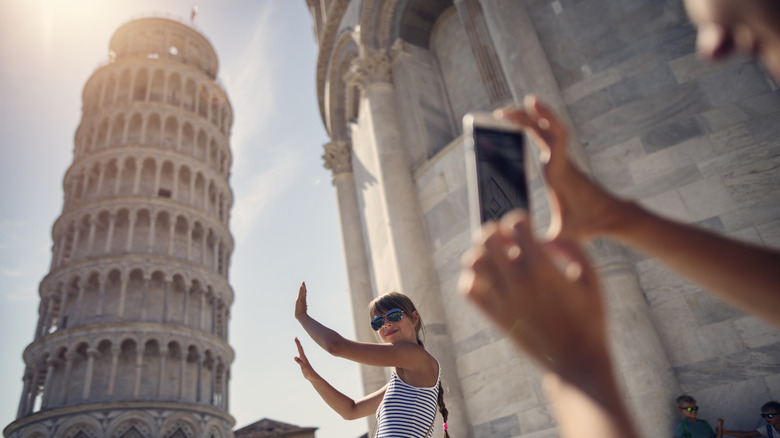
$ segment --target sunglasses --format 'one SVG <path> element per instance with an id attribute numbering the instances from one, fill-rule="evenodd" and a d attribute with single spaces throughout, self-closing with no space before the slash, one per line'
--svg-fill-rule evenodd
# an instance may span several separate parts
<path id="1" fill-rule="evenodd" d="M 385 316 L 377 316 L 371 319 L 371 326 L 374 331 L 377 331 L 381 329 L 381 327 L 385 325 L 385 320 L 392 322 L 398 322 L 402 320 L 403 313 L 401 309 L 395 308 L 387 312 Z"/>
<path id="2" fill-rule="evenodd" d="M 693 411 L 698 411 L 699 409 L 699 407 L 697 406 L 691 406 L 693 407 L 682 408 L 678 408 L 681 410 L 690 412 Z"/>
<path id="3" fill-rule="evenodd" d="M 774 413 L 764 414 L 762 412 L 761 416 L 762 418 L 771 419 L 776 415 L 778 414 L 776 413 Z"/>

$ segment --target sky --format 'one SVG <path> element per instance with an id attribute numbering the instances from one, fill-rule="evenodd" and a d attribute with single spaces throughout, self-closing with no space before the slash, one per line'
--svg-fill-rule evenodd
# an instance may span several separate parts
<path id="1" fill-rule="evenodd" d="M 303 377 L 293 359 L 296 353 L 293 337 L 299 336 L 315 369 L 341 391 L 356 398 L 363 395 L 357 365 L 331 356 L 315 346 L 292 316 L 299 283 L 305 279 L 309 290 L 309 310 L 314 317 L 349 338 L 354 336 L 335 194 L 330 171 L 323 168 L 322 145 L 328 141 L 317 107 L 315 76 L 317 49 L 305 0 L 206 0 L 197 2 L 199 12 L 194 25 L 213 44 L 220 61 L 219 79 L 226 89 L 234 108 L 231 185 L 235 196 L 230 223 L 235 242 L 229 278 L 235 294 L 229 326 L 229 341 L 236 353 L 230 385 L 230 410 L 238 428 L 265 418 L 318 429 L 317 438 L 357 437 L 367 431 L 366 420 L 346 421 L 329 409 Z M 108 60 L 108 43 L 114 31 L 125 22 L 146 16 L 162 16 L 188 22 L 194 0 L 0 0 L 0 188 L 0 318 L 0 337 L 3 353 L 0 359 L 0 428 L 14 421 L 22 390 L 23 350 L 32 341 L 39 303 L 38 286 L 51 265 L 51 226 L 62 212 L 64 175 L 73 158 L 73 137 L 80 122 L 83 86 L 94 71 Z"/>

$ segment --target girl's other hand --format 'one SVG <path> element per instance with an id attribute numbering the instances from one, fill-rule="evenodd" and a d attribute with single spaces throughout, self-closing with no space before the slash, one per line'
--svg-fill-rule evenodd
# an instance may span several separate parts
<path id="1" fill-rule="evenodd" d="M 295 305 L 295 315 L 296 319 L 300 319 L 303 316 L 307 315 L 307 291 L 306 287 L 305 282 L 302 282 L 300 287 L 298 296 Z"/>
<path id="2" fill-rule="evenodd" d="M 303 376 L 308 380 L 312 380 L 319 376 L 317 374 L 313 369 L 305 354 L 299 339 L 296 337 L 294 338 L 298 351 L 298 355 L 294 359 L 296 363 L 300 366 Z"/>

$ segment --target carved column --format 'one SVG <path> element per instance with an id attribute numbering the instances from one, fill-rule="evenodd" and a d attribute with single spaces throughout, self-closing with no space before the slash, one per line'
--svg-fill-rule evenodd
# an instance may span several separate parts
<path id="1" fill-rule="evenodd" d="M 361 56 L 353 60 L 345 79 L 351 85 L 356 85 L 362 90 L 358 120 L 360 135 L 353 142 L 353 151 L 369 173 L 365 177 L 375 179 L 382 210 L 376 206 L 369 221 L 382 220 L 391 226 L 386 228 L 387 247 L 369 249 L 388 254 L 393 267 L 374 268 L 379 293 L 395 287 L 409 295 L 423 314 L 426 322 L 428 347 L 440 362 L 444 380 L 448 382 L 449 390 L 447 404 L 452 413 L 451 422 L 455 430 L 470 430 L 450 338 L 447 332 L 445 315 L 427 236 L 412 174 L 408 152 L 402 142 L 394 89 L 391 80 L 391 66 L 388 54 L 367 49 Z M 372 238 L 369 232 L 368 239 L 370 247 Z M 360 185 L 366 181 L 355 181 Z M 381 240 L 383 236 L 373 236 Z"/>
<path id="2" fill-rule="evenodd" d="M 107 234 L 106 242 L 104 250 L 105 253 L 109 253 L 112 244 L 114 231 L 115 227 L 116 215 L 112 213 L 109 216 L 109 226 Z"/>
<path id="3" fill-rule="evenodd" d="M 352 164 L 352 149 L 350 144 L 342 141 L 334 141 L 323 145 L 325 152 L 322 157 L 325 162 L 324 167 L 332 171 L 333 175 L 332 182 L 336 192 L 343 247 L 354 320 L 356 337 L 360 342 L 375 342 L 375 336 L 369 324 L 365 323 L 368 318 L 366 311 L 369 303 L 373 298 L 371 280 L 358 198 Z M 386 379 L 383 369 L 376 367 L 360 365 L 364 394 L 369 394 L 384 385 Z"/>
<path id="4" fill-rule="evenodd" d="M 103 309 L 103 305 L 105 294 L 105 285 L 106 279 L 101 275 L 98 279 L 98 298 L 96 314 L 99 316 L 102 315 Z"/>
<path id="5" fill-rule="evenodd" d="M 68 303 L 69 289 L 71 289 L 67 286 L 62 286 L 60 293 L 60 306 L 57 319 L 57 323 L 58 329 L 65 329 L 67 324 L 65 320 L 65 312 Z"/>
<path id="6" fill-rule="evenodd" d="M 158 379 L 157 396 L 158 399 L 162 398 L 165 379 L 166 362 L 168 353 L 167 347 L 162 347 L 160 350 L 160 370 Z"/>
<path id="7" fill-rule="evenodd" d="M 120 287 L 118 308 L 117 312 L 117 316 L 120 320 L 124 318 L 125 307 L 127 291 L 128 276 L 126 272 L 123 271 L 120 276 Z"/>
<path id="8" fill-rule="evenodd" d="M 53 375 L 54 370 L 59 362 L 57 359 L 49 358 L 46 362 L 47 369 L 46 370 L 46 375 L 43 387 L 43 392 L 41 405 L 41 409 L 49 408 L 49 403 L 52 396 L 52 387 L 51 387 Z"/>
<path id="9" fill-rule="evenodd" d="M 121 353 L 121 347 L 113 346 L 111 350 L 112 357 L 111 358 L 111 365 L 109 378 L 108 395 L 111 398 L 114 394 L 119 356 Z"/>
<path id="10" fill-rule="evenodd" d="M 94 365 L 95 357 L 100 354 L 99 351 L 93 348 L 89 348 L 87 351 L 87 356 L 88 356 L 85 374 L 85 378 L 82 397 L 85 401 L 89 398 L 91 390 L 91 385 L 93 377 L 94 371 Z"/>
<path id="11" fill-rule="evenodd" d="M 27 407 L 29 403 L 29 396 L 32 386 L 32 371 L 30 366 L 28 365 L 25 369 L 23 377 L 23 386 L 22 395 L 19 404 L 16 418 L 20 418 L 27 414 Z"/>
<path id="12" fill-rule="evenodd" d="M 97 221 L 95 218 L 90 216 L 88 220 L 89 228 L 87 246 L 87 250 L 86 255 L 88 256 L 93 253 L 93 246 L 96 229 Z"/>
<path id="13" fill-rule="evenodd" d="M 64 378 L 60 404 L 63 405 L 67 403 L 68 391 L 72 370 L 73 362 L 76 357 L 75 352 L 69 351 L 65 355 L 65 365 Z"/>
<path id="14" fill-rule="evenodd" d="M 83 316 L 83 299 L 85 291 L 86 281 L 82 280 L 78 282 L 78 291 L 76 309 L 76 314 L 74 317 L 74 326 L 82 324 Z"/>

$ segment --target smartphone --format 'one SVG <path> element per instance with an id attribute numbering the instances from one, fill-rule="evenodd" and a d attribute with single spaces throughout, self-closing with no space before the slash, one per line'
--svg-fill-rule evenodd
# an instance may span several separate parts
<path id="1" fill-rule="evenodd" d="M 491 113 L 472 112 L 465 115 L 463 119 L 466 151 L 466 170 L 470 223 L 473 230 L 478 229 L 484 222 L 500 219 L 505 213 L 517 209 L 529 211 L 529 196 L 525 165 L 525 135 L 519 127 L 505 120 L 495 118 Z"/>

